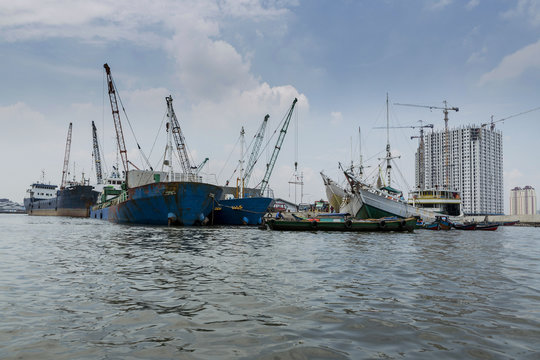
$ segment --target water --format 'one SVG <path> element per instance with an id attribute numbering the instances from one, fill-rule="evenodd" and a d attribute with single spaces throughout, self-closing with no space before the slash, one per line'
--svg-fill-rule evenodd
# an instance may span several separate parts
<path id="1" fill-rule="evenodd" d="M 296 233 L 263 231 L 253 228 L 172 228 L 116 225 L 96 220 L 14 215 L 0 215 L 0 359 L 237 359 L 536 359 L 540 358 L 540 228 L 502 227 L 496 232 L 472 232 L 468 231 L 397 233 Z"/>

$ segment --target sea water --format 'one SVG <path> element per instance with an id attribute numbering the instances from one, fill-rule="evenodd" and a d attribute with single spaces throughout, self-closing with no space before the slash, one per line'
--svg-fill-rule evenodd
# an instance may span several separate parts
<path id="1" fill-rule="evenodd" d="M 120 225 L 92 219 L 0 215 L 0 359 L 411 359 L 540 359 L 540 228 L 503 227 L 494 232 L 417 230 L 413 233 L 274 232 L 253 227 L 204 227 L 176 228 Z"/>

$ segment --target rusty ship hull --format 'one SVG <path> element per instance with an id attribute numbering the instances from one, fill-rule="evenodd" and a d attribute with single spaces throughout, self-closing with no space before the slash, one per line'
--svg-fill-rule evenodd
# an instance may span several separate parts
<path id="1" fill-rule="evenodd" d="M 90 214 L 91 218 L 107 220 L 115 223 L 161 225 L 171 225 L 190 226 L 204 223 L 214 206 L 215 200 L 221 196 L 222 188 L 211 184 L 195 182 L 157 182 L 127 189 L 117 197 L 92 207 Z"/>

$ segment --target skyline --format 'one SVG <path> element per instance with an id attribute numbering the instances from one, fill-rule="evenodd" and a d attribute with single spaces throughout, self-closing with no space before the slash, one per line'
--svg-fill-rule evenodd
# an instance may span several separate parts
<path id="1" fill-rule="evenodd" d="M 43 168 L 50 183 L 60 183 L 68 122 L 73 122 L 72 159 L 78 179 L 82 170 L 93 179 L 91 121 L 96 121 L 108 167 L 114 162 L 114 131 L 102 65 L 108 63 L 136 137 L 155 167 L 162 153 L 164 133 L 155 141 L 166 110 L 165 97 L 172 94 L 175 110 L 195 164 L 207 157 L 211 159 L 202 172 L 215 176 L 222 186 L 236 165 L 239 151 L 230 154 L 244 125 L 248 145 L 266 114 L 270 114 L 266 140 L 282 119 L 296 96 L 299 101 L 269 184 L 277 197 L 294 200 L 294 187 L 290 186 L 295 160 L 304 176 L 304 203 L 326 198 L 319 171 L 340 180 L 338 163 L 359 162 L 358 132 L 361 127 L 362 156 L 372 167 L 385 150 L 386 132 L 375 128 L 386 124 L 386 93 L 390 96 L 390 126 L 414 126 L 421 120 L 443 129 L 443 111 L 393 105 L 399 103 L 441 107 L 444 101 L 460 110 L 449 114 L 449 128 L 490 122 L 492 114 L 495 121 L 537 108 L 540 71 L 540 5 L 531 0 L 507 1 L 416 1 L 412 2 L 312 1 L 93 1 L 49 1 L 45 6 L 34 0 L 0 4 L 0 74 L 3 81 L 0 96 L 1 151 L 4 170 L 0 182 L 1 196 L 20 203 L 29 185 L 40 178 Z M 505 214 L 509 212 L 509 189 L 529 185 L 540 189 L 540 170 L 534 154 L 538 140 L 540 111 L 535 111 L 495 124 L 503 133 Z M 390 130 L 390 142 L 404 180 L 400 186 L 407 191 L 414 186 L 414 157 L 417 129 Z M 141 164 L 125 115 L 121 113 L 129 156 Z M 275 138 L 257 165 L 252 177 L 260 182 Z"/>

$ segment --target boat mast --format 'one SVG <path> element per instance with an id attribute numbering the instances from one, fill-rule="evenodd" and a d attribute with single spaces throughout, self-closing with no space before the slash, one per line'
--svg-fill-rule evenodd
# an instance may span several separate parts
<path id="1" fill-rule="evenodd" d="M 390 162 L 392 158 L 391 155 L 389 136 L 389 101 L 388 94 L 387 92 L 386 101 L 386 113 L 387 131 L 387 135 L 386 156 L 386 170 L 387 176 L 388 186 L 391 186 L 391 164 Z"/>
<path id="2" fill-rule="evenodd" d="M 237 178 L 237 197 L 239 198 L 243 198 L 244 196 L 244 156 L 245 134 L 244 127 L 242 126 L 240 134 L 240 161 L 239 159 L 240 171 L 239 178 Z"/>

